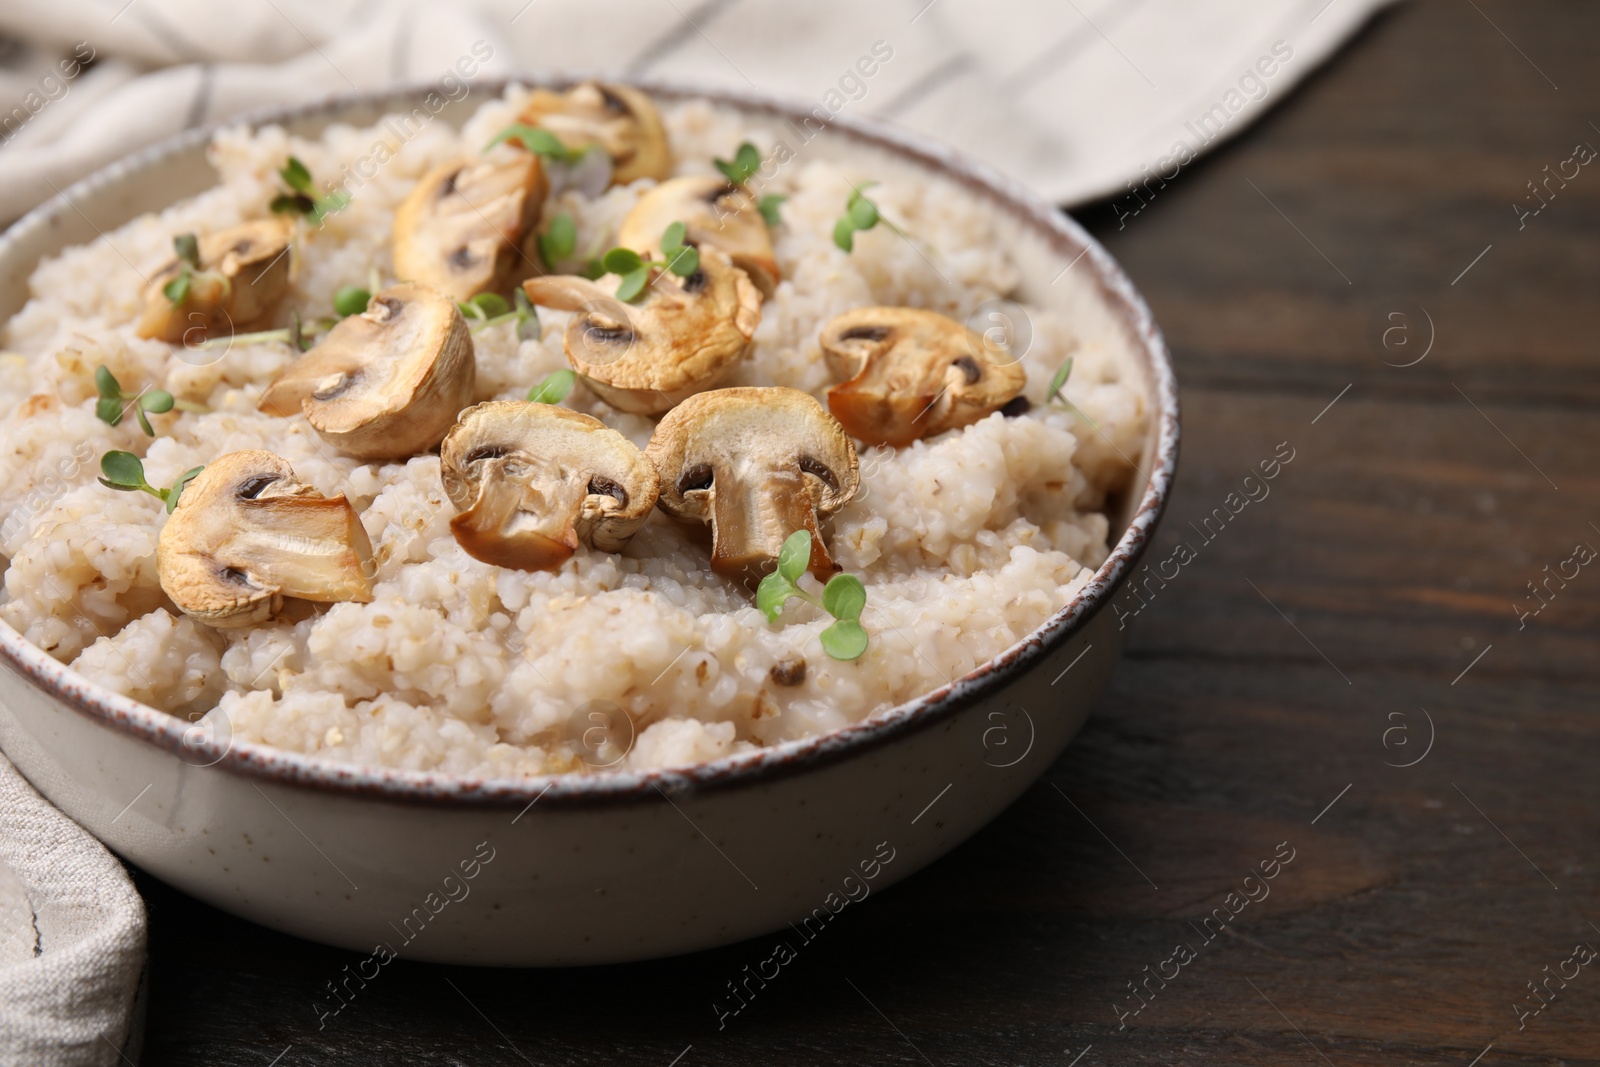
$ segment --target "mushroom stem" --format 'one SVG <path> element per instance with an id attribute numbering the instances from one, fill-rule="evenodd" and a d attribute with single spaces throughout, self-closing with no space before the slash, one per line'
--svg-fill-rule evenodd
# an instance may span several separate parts
<path id="1" fill-rule="evenodd" d="M 343 498 L 300 496 L 280 498 L 272 509 L 257 509 L 249 540 L 252 559 L 263 572 L 274 575 L 281 595 L 320 602 L 371 601 L 371 584 L 361 562 L 371 556 L 370 540 L 356 513 Z"/>
<path id="2" fill-rule="evenodd" d="M 506 459 L 491 460 L 493 466 L 481 472 L 480 492 L 472 507 L 451 519 L 451 529 L 464 550 L 478 560 L 498 566 L 534 570 L 555 569 L 574 554 L 579 544 L 578 524 L 588 482 L 551 473 L 551 478 L 526 477 L 522 479 L 505 477 Z"/>
<path id="3" fill-rule="evenodd" d="M 815 502 L 799 469 L 767 472 L 763 479 L 738 486 L 739 491 L 729 492 L 725 486 L 712 496 L 713 542 L 711 565 L 714 572 L 753 589 L 778 555 L 786 538 L 802 528 L 811 534 L 811 552 L 808 568 L 820 580 L 825 580 L 839 569 L 828 554 L 818 524 Z"/>

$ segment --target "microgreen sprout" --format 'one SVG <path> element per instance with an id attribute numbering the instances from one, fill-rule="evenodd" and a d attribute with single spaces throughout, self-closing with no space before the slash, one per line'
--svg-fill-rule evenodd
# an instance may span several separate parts
<path id="1" fill-rule="evenodd" d="M 1049 384 L 1046 395 L 1046 404 L 1059 403 L 1082 419 L 1092 427 L 1096 426 L 1092 419 L 1063 395 L 1062 390 L 1072 371 L 1074 360 L 1069 357 L 1054 374 Z"/>
<path id="2" fill-rule="evenodd" d="M 714 159 L 714 166 L 734 185 L 743 187 L 758 171 L 762 162 L 759 150 L 750 142 L 744 142 L 739 147 L 732 162 L 718 158 Z"/>
<path id="3" fill-rule="evenodd" d="M 758 586 L 756 600 L 757 606 L 770 622 L 776 622 L 787 600 L 794 597 L 825 611 L 836 620 L 818 635 L 824 650 L 833 659 L 853 660 L 862 655 L 870 643 L 867 632 L 859 620 L 866 601 L 866 591 L 859 577 L 837 573 L 827 582 L 819 599 L 801 589 L 797 583 L 808 568 L 813 538 L 807 530 L 799 530 L 788 536 L 780 550 L 776 569 L 764 577 Z"/>
<path id="4" fill-rule="evenodd" d="M 532 402 L 554 405 L 565 399 L 573 387 L 576 377 L 575 372 L 569 369 L 563 369 L 552 372 L 530 389 L 526 399 Z"/>
<path id="5" fill-rule="evenodd" d="M 589 148 L 569 149 L 552 132 L 525 124 L 518 123 L 505 128 L 485 145 L 484 152 L 503 142 L 516 141 L 529 151 L 555 163 L 571 164 L 576 162 L 588 152 Z"/>
<path id="6" fill-rule="evenodd" d="M 699 268 L 699 254 L 697 249 L 684 243 L 686 236 L 686 226 L 682 221 L 678 221 L 671 224 L 664 232 L 660 241 L 660 248 L 666 260 L 666 267 L 680 277 L 691 277 Z"/>
<path id="7" fill-rule="evenodd" d="M 367 289 L 354 286 L 348 286 L 340 289 L 335 295 L 333 305 L 336 312 L 341 318 L 359 314 L 365 312 L 371 300 L 371 292 Z"/>
<path id="8" fill-rule="evenodd" d="M 163 502 L 169 514 L 174 510 L 184 489 L 188 483 L 205 469 L 202 465 L 184 471 L 170 488 L 152 487 L 146 480 L 141 460 L 134 454 L 124 451 L 109 451 L 102 456 L 100 467 L 104 476 L 99 478 L 100 483 L 112 489 L 122 491 L 140 491 L 150 494 Z"/>
<path id="9" fill-rule="evenodd" d="M 760 198 L 757 205 L 759 211 L 769 227 L 777 227 L 781 222 L 780 207 L 789 198 L 781 194 L 769 194 Z"/>
<path id="10" fill-rule="evenodd" d="M 203 348 L 277 342 L 287 343 L 299 351 L 309 350 L 316 343 L 317 335 L 324 334 L 342 319 L 364 313 L 370 305 L 372 293 L 381 289 L 379 274 L 374 269 L 369 275 L 369 287 L 346 286 L 339 289 L 332 300 L 336 316 L 304 320 L 297 309 L 290 309 L 291 323 L 289 327 L 209 339 L 198 346 Z"/>
<path id="11" fill-rule="evenodd" d="M 882 216 L 876 202 L 865 195 L 863 190 L 879 183 L 870 181 L 855 187 L 847 200 L 845 213 L 836 221 L 833 233 L 834 242 L 842 251 L 849 252 L 853 250 L 854 233 L 869 230 L 881 223 L 887 228 L 903 237 L 909 237 L 905 232 Z"/>
<path id="12" fill-rule="evenodd" d="M 665 258 L 664 262 L 658 262 L 641 256 L 633 250 L 619 247 L 612 248 L 592 263 L 583 276 L 593 279 L 608 273 L 617 275 L 620 280 L 615 296 L 620 300 L 631 303 L 642 294 L 651 282 L 653 271 L 660 266 L 681 277 L 690 277 L 699 269 L 700 259 L 698 250 L 692 245 L 686 244 L 686 225 L 680 221 L 671 224 L 664 232 L 660 241 L 660 248 Z"/>
<path id="13" fill-rule="evenodd" d="M 631 302 L 642 294 L 650 279 L 652 265 L 632 250 L 618 247 L 610 249 L 600 259 L 600 263 L 605 272 L 617 275 L 621 279 L 615 294 L 620 301 Z"/>
<path id="14" fill-rule="evenodd" d="M 552 271 L 556 270 L 559 263 L 571 257 L 576 250 L 577 234 L 575 222 L 570 214 L 562 213 L 552 218 L 545 232 L 537 235 L 537 249 L 546 269 Z"/>
<path id="15" fill-rule="evenodd" d="M 195 274 L 202 273 L 196 234 L 184 233 L 174 236 L 173 243 L 179 262 L 179 273 L 163 285 L 162 291 L 167 300 L 174 305 L 181 305 L 189 296 Z M 207 277 L 221 280 L 224 285 L 231 284 L 222 275 L 206 273 Z"/>
<path id="16" fill-rule="evenodd" d="M 95 372 L 95 383 L 99 395 L 96 405 L 96 416 L 111 426 L 119 425 L 126 411 L 133 411 L 141 427 L 148 436 L 155 436 L 155 431 L 146 413 L 163 414 L 175 409 L 199 413 L 210 411 L 207 407 L 194 402 L 176 399 L 166 390 L 150 389 L 133 396 L 124 394 L 119 382 L 106 365 L 99 365 Z"/>
<path id="17" fill-rule="evenodd" d="M 341 190 L 319 195 L 309 170 L 302 161 L 291 155 L 278 173 L 288 191 L 281 193 L 270 202 L 270 209 L 276 213 L 291 213 L 303 215 L 312 222 L 320 224 L 327 216 L 337 212 L 349 203 L 350 196 Z"/>
<path id="18" fill-rule="evenodd" d="M 496 293 L 481 293 L 464 302 L 459 302 L 457 306 L 463 316 L 470 324 L 471 332 L 477 333 L 490 327 L 515 321 L 518 340 L 535 340 L 539 338 L 541 329 L 536 310 L 519 287 L 514 290 L 514 306 Z"/>
<path id="19" fill-rule="evenodd" d="M 759 151 L 753 143 L 745 142 L 738 147 L 733 160 L 714 159 L 714 165 L 733 186 L 745 186 L 759 171 L 762 161 Z M 770 194 L 760 198 L 756 206 L 768 226 L 775 227 L 781 223 L 780 208 L 787 197 L 779 194 Z"/>

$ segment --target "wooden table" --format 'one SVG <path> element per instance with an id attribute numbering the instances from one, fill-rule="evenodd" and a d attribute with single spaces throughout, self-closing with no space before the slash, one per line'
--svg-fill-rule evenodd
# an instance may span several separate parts
<path id="1" fill-rule="evenodd" d="M 1600 547 L 1596 349 L 1600 328 L 1600 168 L 1586 168 L 1521 227 L 1511 205 L 1584 142 L 1600 147 L 1600 5 L 1432 0 L 1394 9 L 1237 142 L 1188 168 L 1124 229 L 1105 207 L 1085 216 L 1149 298 L 1175 352 L 1185 403 L 1182 476 L 1156 552 L 1184 537 L 1284 441 L 1296 457 L 1142 612 L 1112 686 L 1079 740 L 1023 798 L 963 848 L 840 922 L 721 1033 L 709 1006 L 728 977 L 766 954 L 761 941 L 660 963 L 577 971 L 487 971 L 400 962 L 319 1033 L 312 1004 L 321 981 L 355 958 L 236 921 L 143 878 L 153 915 L 148 1063 L 169 1065 L 582 1064 L 1263 1064 L 1600 1064 L 1600 966 L 1567 962 L 1580 941 L 1600 947 L 1600 654 L 1600 567 L 1567 563 L 1579 542 Z M 1528 583 L 1578 569 L 1535 616 Z M 1528 983 L 1577 970 L 1536 1015 Z M 1292 851 L 1261 899 L 1252 869 Z"/>

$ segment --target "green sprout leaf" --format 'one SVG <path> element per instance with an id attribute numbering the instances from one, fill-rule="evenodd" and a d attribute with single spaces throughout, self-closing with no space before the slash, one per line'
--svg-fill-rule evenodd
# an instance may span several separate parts
<path id="1" fill-rule="evenodd" d="M 777 227 L 781 222 L 780 207 L 789 197 L 779 194 L 769 194 L 760 198 L 757 206 L 768 227 Z"/>
<path id="2" fill-rule="evenodd" d="M 848 216 L 853 226 L 858 230 L 868 230 L 874 227 L 879 221 L 879 212 L 875 203 L 858 192 L 852 196 L 848 206 Z"/>
<path id="3" fill-rule="evenodd" d="M 775 571 L 764 576 L 757 589 L 756 605 L 769 622 L 776 622 L 781 614 L 784 603 L 792 596 L 802 595 L 791 581 L 779 572 Z"/>
<path id="4" fill-rule="evenodd" d="M 336 190 L 324 195 L 318 195 L 310 170 L 297 157 L 289 156 L 286 163 L 277 173 L 291 192 L 281 193 L 270 202 L 270 209 L 276 213 L 293 213 L 302 215 L 319 225 L 326 217 L 343 209 L 350 201 L 350 195 L 342 190 Z"/>
<path id="5" fill-rule="evenodd" d="M 335 295 L 333 303 L 336 313 L 341 317 L 347 317 L 363 313 L 369 305 L 371 298 L 371 292 L 367 289 L 354 286 L 347 286 L 339 290 Z"/>
<path id="6" fill-rule="evenodd" d="M 519 341 L 539 340 L 542 334 L 542 326 L 536 309 L 520 286 L 513 290 L 515 310 L 517 318 L 516 333 Z"/>
<path id="7" fill-rule="evenodd" d="M 123 405 L 120 397 L 110 397 L 102 396 L 96 402 L 96 414 L 100 420 L 112 426 L 119 425 L 123 414 Z"/>
<path id="8" fill-rule="evenodd" d="M 869 640 L 867 632 L 860 622 L 855 620 L 839 620 L 822 631 L 819 638 L 825 652 L 832 658 L 843 661 L 858 659 L 865 651 L 868 646 Z"/>
<path id="9" fill-rule="evenodd" d="M 280 169 L 278 173 L 284 183 L 292 189 L 309 196 L 313 194 L 313 185 L 311 173 L 304 163 L 292 155 L 287 158 L 285 166 Z"/>
<path id="10" fill-rule="evenodd" d="M 343 209 L 350 201 L 349 195 L 342 191 L 336 191 L 315 200 L 313 209 L 308 216 L 311 222 L 320 223 L 328 216 Z"/>
<path id="11" fill-rule="evenodd" d="M 866 593 L 864 585 L 857 576 L 845 574 L 837 574 L 830 579 L 824 589 L 822 599 L 823 608 L 840 621 L 857 621 L 866 603 Z"/>
<path id="12" fill-rule="evenodd" d="M 136 418 L 144 432 L 149 436 L 154 437 L 156 432 L 149 420 L 144 408 L 136 404 L 134 408 Z"/>
<path id="13" fill-rule="evenodd" d="M 631 302 L 641 295 L 650 281 L 650 267 L 646 264 L 623 275 L 620 283 L 616 291 L 617 298 L 625 302 Z"/>
<path id="14" fill-rule="evenodd" d="M 295 214 L 308 215 L 314 210 L 316 205 L 312 199 L 302 194 L 281 194 L 273 198 L 269 205 L 270 210 L 275 213 L 284 214 L 291 213 Z"/>
<path id="15" fill-rule="evenodd" d="M 700 258 L 697 248 L 686 246 L 680 248 L 668 258 L 668 267 L 671 272 L 681 277 L 687 278 L 692 276 L 699 270 Z"/>
<path id="16" fill-rule="evenodd" d="M 778 621 L 786 600 L 796 597 L 832 615 L 836 621 L 818 635 L 825 651 L 832 658 L 846 660 L 858 658 L 868 646 L 868 634 L 859 621 L 867 599 L 865 587 L 857 576 L 842 574 L 834 575 L 825 586 L 820 600 L 802 590 L 797 584 L 809 566 L 813 537 L 807 530 L 799 530 L 788 536 L 780 550 L 775 570 L 764 576 L 757 589 L 756 604 L 770 623 Z"/>
<path id="17" fill-rule="evenodd" d="M 797 581 L 808 568 L 812 551 L 812 536 L 809 531 L 801 529 L 791 534 L 782 545 L 777 561 L 777 574 L 791 582 Z"/>
<path id="18" fill-rule="evenodd" d="M 1063 395 L 1061 391 L 1068 380 L 1073 368 L 1073 358 L 1068 358 L 1054 374 L 1047 389 L 1046 404 L 1059 403 L 1091 427 L 1098 429 L 1094 421 L 1085 413 Z"/>
<path id="19" fill-rule="evenodd" d="M 111 488 L 126 491 L 134 491 L 145 487 L 146 483 L 142 463 L 138 457 L 127 451 L 109 451 L 101 459 L 101 469 L 104 476 L 98 480 Z"/>
<path id="20" fill-rule="evenodd" d="M 606 272 L 603 264 L 600 258 L 592 258 L 579 273 L 579 276 L 583 277 L 589 280 L 596 280 L 603 276 Z"/>
<path id="21" fill-rule="evenodd" d="M 160 491 L 166 503 L 166 511 L 170 514 L 175 508 L 183 491 L 189 483 L 204 470 L 204 466 L 198 466 L 185 471 L 169 490 Z"/>
<path id="22" fill-rule="evenodd" d="M 1069 377 L 1073 367 L 1073 358 L 1068 358 L 1055 373 L 1049 384 L 1046 395 L 1046 403 L 1059 399 L 1065 399 L 1059 394 Z"/>
<path id="23" fill-rule="evenodd" d="M 743 142 L 737 150 L 733 161 L 728 161 L 718 158 L 714 160 L 714 164 L 732 185 L 743 185 L 760 170 L 761 157 L 758 149 L 751 142 Z"/>
<path id="24" fill-rule="evenodd" d="M 140 398 L 140 405 L 143 410 L 153 413 L 159 414 L 171 411 L 175 404 L 174 398 L 168 391 L 157 389 L 152 389 L 145 392 Z"/>
<path id="25" fill-rule="evenodd" d="M 510 310 L 510 306 L 504 298 L 492 292 L 486 292 L 475 295 L 469 302 L 479 310 L 479 317 L 486 318 L 493 318 L 507 314 Z"/>
<path id="26" fill-rule="evenodd" d="M 526 398 L 531 402 L 555 405 L 568 396 L 575 382 L 575 372 L 569 369 L 562 369 L 551 373 L 529 391 Z"/>
<path id="27" fill-rule="evenodd" d="M 699 268 L 700 255 L 697 249 L 684 243 L 686 236 L 686 226 L 681 220 L 671 224 L 661 236 L 660 247 L 666 259 L 668 269 L 680 277 L 691 277 Z"/>
<path id="28" fill-rule="evenodd" d="M 103 398 L 120 400 L 122 395 L 119 383 L 107 366 L 101 365 L 96 368 L 94 377 L 98 393 Z"/>
<path id="29" fill-rule="evenodd" d="M 624 276 L 639 269 L 643 261 L 637 253 L 629 249 L 621 248 L 612 248 L 603 255 L 601 262 L 607 272 L 620 276 Z"/>
<path id="30" fill-rule="evenodd" d="M 853 248 L 853 236 L 855 232 L 869 230 L 877 226 L 881 222 L 888 228 L 904 237 L 908 235 L 883 217 L 876 203 L 864 194 L 863 190 L 879 183 L 870 180 L 855 188 L 847 200 L 845 212 L 835 223 L 833 234 L 835 245 L 849 253 Z"/>
<path id="31" fill-rule="evenodd" d="M 845 216 L 836 221 L 833 232 L 833 239 L 836 246 L 847 253 L 853 251 L 853 236 L 856 228 L 849 217 Z"/>
<path id="32" fill-rule="evenodd" d="M 556 270 L 559 263 L 572 256 L 576 248 L 577 238 L 575 222 L 570 214 L 563 213 L 555 216 L 551 221 L 546 231 L 538 235 L 536 246 L 547 270 Z"/>
<path id="33" fill-rule="evenodd" d="M 191 273 L 186 264 L 178 275 L 167 282 L 163 287 L 163 294 L 168 301 L 174 305 L 181 305 L 188 297 L 191 286 Z"/>
<path id="34" fill-rule="evenodd" d="M 201 265 L 197 237 L 192 233 L 185 233 L 174 236 L 174 248 L 179 259 L 195 269 L 199 269 Z"/>
<path id="35" fill-rule="evenodd" d="M 569 150 L 552 132 L 525 124 L 518 123 L 505 128 L 485 145 L 484 151 L 488 151 L 500 143 L 514 141 L 520 144 L 527 150 L 555 162 L 573 163 L 584 155 L 588 149 Z"/>

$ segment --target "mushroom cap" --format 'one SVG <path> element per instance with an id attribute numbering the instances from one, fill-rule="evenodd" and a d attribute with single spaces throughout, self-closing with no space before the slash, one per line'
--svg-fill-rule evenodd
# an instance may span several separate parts
<path id="1" fill-rule="evenodd" d="M 427 450 L 440 442 L 472 397 L 475 381 L 475 355 L 472 337 L 456 305 L 445 296 L 422 285 L 399 284 L 374 295 L 366 311 L 339 321 L 320 342 L 277 376 L 262 395 L 257 408 L 266 413 L 286 417 L 302 411 L 320 435 L 344 453 L 365 460 L 402 459 Z"/>
<path id="2" fill-rule="evenodd" d="M 829 410 L 852 435 L 866 443 L 905 446 L 918 439 L 968 425 L 1004 406 L 1022 391 L 1027 375 L 1016 358 L 959 322 L 932 311 L 901 307 L 864 307 L 835 316 L 821 331 L 819 341 L 833 376 L 848 379 L 828 390 Z"/>
<path id="3" fill-rule="evenodd" d="M 823 580 L 838 569 L 829 556 L 818 526 L 818 517 L 833 514 L 851 499 L 860 483 L 856 449 L 838 422 L 810 394 L 783 387 L 736 387 L 701 393 L 686 400 L 661 419 L 645 451 L 660 473 L 660 507 L 677 520 L 712 524 L 712 567 L 718 574 L 753 585 L 776 559 L 786 537 L 804 528 L 812 534 L 811 572 Z"/>
<path id="4" fill-rule="evenodd" d="M 343 496 L 326 497 L 296 479 L 289 462 L 269 451 L 249 450 L 229 453 L 214 460 L 186 488 L 160 534 L 156 553 L 161 588 L 185 614 L 221 629 L 260 623 L 277 612 L 286 596 L 321 602 L 370 602 L 373 567 L 369 538 L 356 513 Z"/>
<path id="5" fill-rule="evenodd" d="M 670 179 L 643 194 L 625 218 L 618 232 L 618 244 L 644 254 L 658 249 L 661 237 L 674 222 L 683 221 L 686 230 L 685 243 L 702 249 L 715 247 L 728 254 L 735 265 L 747 273 L 765 298 L 770 298 L 781 278 L 768 227 L 753 196 L 744 188 L 715 177 L 693 176 Z"/>
<path id="6" fill-rule="evenodd" d="M 184 264 L 175 257 L 151 278 L 145 290 L 145 305 L 136 329 L 138 336 L 178 344 L 196 344 L 213 336 L 225 336 L 263 326 L 288 289 L 292 254 L 290 248 L 291 223 L 278 216 L 239 224 L 198 238 L 200 272 L 191 275 L 190 291 L 182 303 L 172 304 L 162 289 L 182 271 Z"/>
<path id="7" fill-rule="evenodd" d="M 590 81 L 578 85 L 564 93 L 541 88 L 532 93 L 520 116 L 523 122 L 550 131 L 570 150 L 599 144 L 612 160 L 612 184 L 627 184 L 640 178 L 664 179 L 672 168 L 672 157 L 665 129 L 658 111 L 648 94 L 631 87 Z"/>
<path id="8" fill-rule="evenodd" d="M 761 298 L 749 278 L 722 252 L 708 248 L 701 253 L 699 269 L 687 279 L 666 271 L 658 273 L 637 303 L 624 305 L 605 288 L 577 276 L 548 276 L 529 279 L 522 287 L 533 304 L 577 312 L 568 322 L 563 341 L 569 363 L 597 395 L 619 410 L 651 416 L 662 414 L 693 394 L 715 387 L 730 376 L 747 353 L 761 317 Z"/>
<path id="9" fill-rule="evenodd" d="M 541 157 L 503 144 L 476 158 L 463 157 L 437 167 L 425 174 L 396 210 L 393 225 L 393 263 L 398 278 L 432 286 L 459 302 L 486 291 L 506 296 L 517 281 L 532 271 L 535 261 L 522 246 L 532 240 L 549 188 Z"/>
<path id="10" fill-rule="evenodd" d="M 470 556 L 494 565 L 530 570 L 554 569 L 571 556 L 580 542 L 602 551 L 619 552 L 648 518 L 658 499 L 658 476 L 653 464 L 626 437 L 590 416 L 554 405 L 523 401 L 493 401 L 469 407 L 441 445 L 441 477 L 446 494 L 459 512 L 450 523 L 457 539 Z"/>

